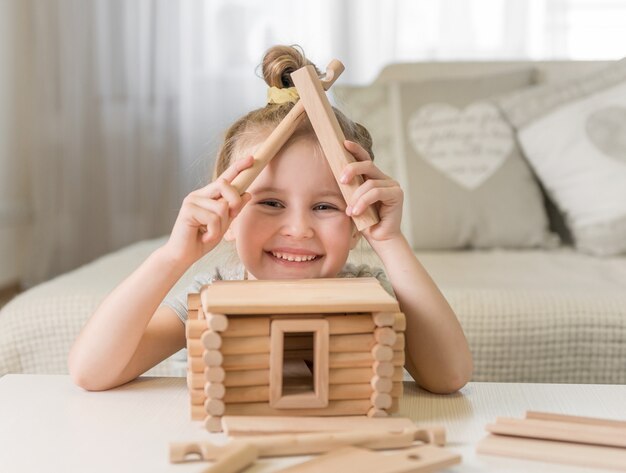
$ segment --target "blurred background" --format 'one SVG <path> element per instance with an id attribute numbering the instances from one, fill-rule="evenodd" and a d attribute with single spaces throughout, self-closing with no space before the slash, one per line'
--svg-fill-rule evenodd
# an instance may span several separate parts
<path id="1" fill-rule="evenodd" d="M 265 104 L 265 86 L 256 69 L 266 48 L 277 43 L 301 45 L 309 58 L 322 67 L 336 56 L 347 66 L 340 84 L 369 84 L 385 65 L 398 62 L 472 60 L 620 59 L 626 43 L 626 0 L 293 0 L 289 2 L 242 0 L 0 0 L 0 294 L 6 297 L 132 242 L 169 233 L 184 195 L 206 182 L 224 130 L 239 115 Z"/>

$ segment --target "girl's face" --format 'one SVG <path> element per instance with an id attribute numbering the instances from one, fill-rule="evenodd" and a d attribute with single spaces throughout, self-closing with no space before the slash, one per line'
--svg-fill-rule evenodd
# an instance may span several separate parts
<path id="1" fill-rule="evenodd" d="M 232 223 L 226 234 L 226 239 L 235 241 L 238 254 L 250 277 L 256 279 L 279 279 L 335 277 L 345 264 L 349 252 L 357 243 L 359 235 L 350 218 L 345 214 L 346 204 L 328 164 L 314 138 L 304 136 L 297 138 L 282 149 L 263 170 L 247 190 L 253 197 Z"/>

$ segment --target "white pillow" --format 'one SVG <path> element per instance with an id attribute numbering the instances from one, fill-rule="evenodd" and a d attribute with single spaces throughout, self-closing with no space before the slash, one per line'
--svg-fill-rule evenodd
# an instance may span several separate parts
<path id="1" fill-rule="evenodd" d="M 605 256 L 626 253 L 626 59 L 589 76 L 564 83 L 540 86 L 503 98 L 500 103 L 504 111 L 517 128 L 520 143 L 525 154 L 548 193 L 564 215 L 578 249 L 594 255 Z"/>

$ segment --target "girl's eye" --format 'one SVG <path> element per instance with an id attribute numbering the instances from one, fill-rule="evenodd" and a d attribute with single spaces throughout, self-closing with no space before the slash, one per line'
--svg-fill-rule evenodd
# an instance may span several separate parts
<path id="1" fill-rule="evenodd" d="M 268 200 L 260 202 L 261 205 L 267 206 L 273 208 L 281 208 L 283 207 L 281 203 L 277 201 L 273 200 Z"/>
<path id="2" fill-rule="evenodd" d="M 328 204 L 322 203 L 324 204 L 319 204 L 314 207 L 315 210 L 336 210 L 338 209 L 334 206 L 330 204 Z"/>

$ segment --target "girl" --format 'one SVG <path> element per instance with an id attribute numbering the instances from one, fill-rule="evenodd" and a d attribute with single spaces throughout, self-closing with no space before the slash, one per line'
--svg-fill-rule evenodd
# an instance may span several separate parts
<path id="1" fill-rule="evenodd" d="M 132 380 L 185 346 L 186 293 L 163 299 L 191 265 L 214 248 L 223 239 L 234 243 L 241 266 L 216 268 L 212 274 L 200 274 L 188 292 L 198 292 L 201 285 L 217 279 L 266 279 L 376 276 L 389 291 L 391 286 L 407 319 L 406 338 L 406 367 L 419 385 L 432 392 L 449 393 L 460 389 L 471 378 L 472 362 L 466 339 L 453 311 L 415 256 L 400 230 L 403 196 L 401 187 L 373 165 L 370 134 L 361 126 L 348 120 L 340 111 L 334 110 L 346 137 L 345 147 L 357 160 L 345 167 L 341 181 L 347 184 L 359 174 L 366 179 L 349 202 L 345 202 L 308 121 L 304 122 L 242 196 L 230 183 L 239 173 L 252 165 L 254 151 L 291 109 L 297 97 L 289 74 L 309 63 L 300 51 L 292 47 L 276 46 L 267 52 L 263 61 L 263 76 L 270 87 L 268 105 L 241 118 L 229 129 L 217 160 L 214 181 L 185 197 L 168 241 L 150 255 L 142 265 L 106 297 L 80 333 L 69 355 L 69 370 L 75 383 L 87 390 L 107 390 Z M 361 214 L 370 204 L 377 207 L 381 222 L 361 232 L 383 263 L 389 280 L 382 270 L 346 265 L 349 252 L 361 237 L 350 216 Z"/>

